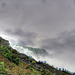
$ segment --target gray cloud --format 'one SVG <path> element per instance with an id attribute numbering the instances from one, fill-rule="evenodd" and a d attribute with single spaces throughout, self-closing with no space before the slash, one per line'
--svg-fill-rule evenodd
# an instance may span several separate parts
<path id="1" fill-rule="evenodd" d="M 71 31 L 65 31 L 58 35 L 58 37 L 51 39 L 46 39 L 42 40 L 41 45 L 40 44 L 41 48 L 47 49 L 50 55 L 52 55 L 51 59 L 52 58 L 54 58 L 63 62 L 60 63 L 64 62 L 63 63 L 68 65 L 69 63 L 69 68 L 70 66 L 69 70 L 74 71 L 74 67 L 73 66 L 75 66 L 75 62 L 74 64 L 75 60 L 74 58 L 75 56 L 75 30 Z M 72 67 L 71 65 L 72 64 Z"/>
<path id="2" fill-rule="evenodd" d="M 46 39 L 42 40 L 42 42 L 41 47 L 46 49 L 50 50 L 59 51 L 57 53 L 61 51 L 66 51 L 64 50 L 70 51 L 68 50 L 75 51 L 75 31 L 68 32 L 66 31 L 62 33 L 58 36 L 58 37 L 50 39 Z"/>
<path id="3" fill-rule="evenodd" d="M 9 35 L 17 37 L 18 41 L 18 44 L 21 45 L 34 45 L 35 43 L 34 44 L 36 37 L 37 39 L 37 34 L 34 32 L 30 32 L 25 30 L 17 29 L 13 31 L 14 30 L 6 29 L 5 32 Z"/>

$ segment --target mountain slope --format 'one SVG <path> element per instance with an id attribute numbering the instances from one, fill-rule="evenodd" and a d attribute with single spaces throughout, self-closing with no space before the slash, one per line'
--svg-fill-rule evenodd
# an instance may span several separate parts
<path id="1" fill-rule="evenodd" d="M 26 55 L 22 53 L 20 53 L 16 50 L 10 47 L 9 42 L 8 41 L 3 39 L 0 37 L 0 65 L 1 63 L 0 68 L 0 73 L 3 72 L 4 74 L 5 75 L 71 75 L 71 73 L 69 72 L 64 71 L 60 71 L 53 67 L 45 63 L 38 62 L 34 59 L 30 57 L 29 57 Z"/>

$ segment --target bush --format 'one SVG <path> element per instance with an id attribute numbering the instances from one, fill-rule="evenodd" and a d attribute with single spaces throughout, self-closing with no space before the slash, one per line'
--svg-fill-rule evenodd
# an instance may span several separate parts
<path id="1" fill-rule="evenodd" d="M 4 70 L 4 62 L 0 62 L 0 71 Z"/>
<path id="2" fill-rule="evenodd" d="M 17 52 L 14 48 L 12 51 L 12 53 L 17 54 Z"/>
<path id="3" fill-rule="evenodd" d="M 37 63 L 33 60 L 32 63 L 33 65 Z"/>
<path id="4" fill-rule="evenodd" d="M 11 54 L 10 57 L 10 61 L 14 62 L 17 66 L 18 65 L 20 61 L 20 59 L 17 54 Z"/>
<path id="5" fill-rule="evenodd" d="M 13 49 L 12 52 L 9 50 L 8 49 L 6 46 L 1 46 L 0 50 L 2 51 L 0 51 L 3 56 L 13 62 L 17 65 L 19 64 L 20 60 L 19 56 L 15 53 L 17 53 L 17 51 Z"/>

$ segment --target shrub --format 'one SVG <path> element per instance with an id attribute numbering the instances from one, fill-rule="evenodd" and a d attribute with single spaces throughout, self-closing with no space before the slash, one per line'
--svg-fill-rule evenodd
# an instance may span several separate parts
<path id="1" fill-rule="evenodd" d="M 12 54 L 10 58 L 11 58 L 11 61 L 15 63 L 17 66 L 19 64 L 20 60 L 20 59 L 17 54 Z"/>
<path id="2" fill-rule="evenodd" d="M 33 65 L 37 63 L 33 60 L 32 63 Z"/>
<path id="3" fill-rule="evenodd" d="M 17 54 L 17 52 L 14 48 L 12 51 L 12 53 Z"/>
<path id="4" fill-rule="evenodd" d="M 12 53 L 11 51 L 8 50 L 8 48 L 6 46 L 1 46 L 0 50 L 2 50 L 0 51 L 1 53 L 6 58 L 15 63 L 15 64 L 18 65 L 20 61 L 20 59 L 19 56 L 16 54 L 17 53 L 17 51 L 13 49 Z M 1 51 L 2 51 L 2 52 Z"/>
<path id="5" fill-rule="evenodd" d="M 0 62 L 0 71 L 4 70 L 4 62 Z"/>

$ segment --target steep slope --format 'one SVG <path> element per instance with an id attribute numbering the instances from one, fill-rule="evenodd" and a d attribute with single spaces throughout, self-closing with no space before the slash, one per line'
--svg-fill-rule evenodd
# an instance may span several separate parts
<path id="1" fill-rule="evenodd" d="M 1 62 L 0 69 L 0 73 L 3 72 L 4 74 L 5 75 L 71 75 L 71 73 L 69 72 L 57 70 L 57 69 L 45 63 L 38 62 L 34 59 L 30 57 L 29 57 L 26 55 L 22 53 L 20 53 L 14 49 L 10 47 L 9 42 L 1 38 L 0 39 L 0 64 Z"/>
<path id="2" fill-rule="evenodd" d="M 18 66 L 4 57 L 1 55 L 0 56 L 0 74 L 9 75 L 36 75 L 34 74 L 39 75 L 37 74 L 41 75 L 41 73 L 36 71 L 37 70 L 31 71 L 30 69 L 26 69 L 29 65 L 24 62 L 20 62 L 20 64 Z"/>

